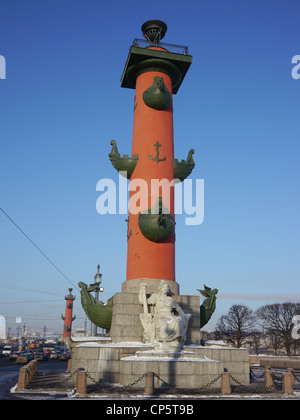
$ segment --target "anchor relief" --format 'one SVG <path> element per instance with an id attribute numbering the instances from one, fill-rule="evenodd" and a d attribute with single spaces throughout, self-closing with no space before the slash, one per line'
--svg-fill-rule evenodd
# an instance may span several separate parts
<path id="1" fill-rule="evenodd" d="M 149 159 L 156 161 L 158 163 L 162 161 L 165 161 L 166 159 L 166 157 L 160 159 L 159 156 L 160 152 L 159 151 L 159 147 L 161 147 L 161 144 L 157 141 L 154 145 L 156 149 L 156 156 L 154 157 L 153 158 L 150 154 L 148 155 Z"/>

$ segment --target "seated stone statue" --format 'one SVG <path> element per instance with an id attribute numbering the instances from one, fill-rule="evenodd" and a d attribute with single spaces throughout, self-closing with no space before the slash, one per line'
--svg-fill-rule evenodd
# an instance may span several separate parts
<path id="1" fill-rule="evenodd" d="M 140 315 L 141 322 L 144 328 L 144 341 L 153 343 L 155 349 L 179 351 L 182 347 L 185 341 L 187 328 L 191 314 L 185 314 L 176 301 L 170 296 L 168 296 L 169 289 L 167 283 L 161 280 L 158 293 L 153 293 L 147 300 L 146 291 L 146 284 L 142 283 L 140 286 L 140 290 L 139 299 L 144 308 L 144 313 Z"/>

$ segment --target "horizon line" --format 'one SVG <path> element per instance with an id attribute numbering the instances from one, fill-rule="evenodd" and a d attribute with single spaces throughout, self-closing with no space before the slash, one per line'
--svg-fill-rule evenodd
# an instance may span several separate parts
<path id="1" fill-rule="evenodd" d="M 287 293 L 269 294 L 254 294 L 248 293 L 250 294 L 244 293 L 221 293 L 217 295 L 217 298 L 222 299 L 238 299 L 251 300 L 272 301 L 276 300 L 283 301 L 295 301 L 300 302 L 300 294 Z"/>

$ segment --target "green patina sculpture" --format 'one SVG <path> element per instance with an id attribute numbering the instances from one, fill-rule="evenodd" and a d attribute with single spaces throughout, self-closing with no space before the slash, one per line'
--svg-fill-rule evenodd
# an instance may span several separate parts
<path id="1" fill-rule="evenodd" d="M 112 317 L 113 306 L 112 299 L 109 299 L 106 304 L 101 301 L 96 302 L 95 298 L 91 294 L 96 288 L 99 284 L 93 284 L 88 287 L 85 283 L 79 281 L 78 285 L 81 289 L 81 303 L 84 310 L 86 314 L 90 321 L 98 327 L 105 329 L 110 329 Z"/>
<path id="2" fill-rule="evenodd" d="M 159 242 L 165 239 L 173 232 L 175 224 L 174 220 L 171 213 L 168 210 L 162 203 L 162 197 L 158 197 L 156 202 L 153 207 L 140 213 L 138 220 L 139 227 L 143 235 L 148 239 L 154 242 Z"/>
<path id="3" fill-rule="evenodd" d="M 76 315 L 75 315 L 71 318 L 72 322 L 76 319 Z M 61 316 L 62 320 L 65 320 L 65 317 L 62 313 Z M 70 309 L 70 305 L 69 307 L 70 304 L 68 304 L 68 308 Z"/>
<path id="4" fill-rule="evenodd" d="M 133 172 L 137 164 L 139 159 L 138 155 L 134 155 L 130 158 L 126 153 L 121 157 L 120 153 L 118 152 L 117 145 L 115 140 L 111 140 L 112 149 L 109 155 L 109 159 L 116 170 L 122 174 L 122 172 L 127 172 L 127 178 L 130 179 Z M 195 167 L 195 163 L 193 159 L 194 149 L 191 149 L 189 152 L 186 160 L 182 159 L 179 163 L 178 159 L 173 158 L 174 178 L 183 181 L 187 178 Z M 165 161 L 167 159 L 164 157 L 159 159 L 159 147 L 161 146 L 158 141 L 154 145 L 156 148 L 156 155 L 157 156 L 153 157 L 149 154 L 148 158 L 154 160 L 157 162 Z"/>
<path id="5" fill-rule="evenodd" d="M 143 99 L 145 104 L 149 107 L 158 110 L 164 110 L 168 108 L 170 104 L 171 100 L 171 96 L 169 91 L 164 82 L 163 77 L 155 76 L 153 83 L 150 87 L 143 92 Z"/>
<path id="6" fill-rule="evenodd" d="M 138 155 L 134 155 L 130 157 L 126 154 L 121 157 L 120 153 L 119 153 L 117 148 L 116 141 L 115 140 L 111 140 L 110 144 L 112 145 L 112 149 L 109 155 L 109 158 L 112 164 L 117 171 L 122 173 L 123 172 L 127 172 L 127 177 L 129 180 L 137 164 L 138 160 Z"/>
<path id="7" fill-rule="evenodd" d="M 216 308 L 216 294 L 218 293 L 218 289 L 212 289 L 204 285 L 204 290 L 198 289 L 197 290 L 206 298 L 203 303 L 200 307 L 200 328 L 207 324 Z"/>
<path id="8" fill-rule="evenodd" d="M 178 159 L 173 159 L 174 174 L 174 178 L 179 180 L 182 181 L 188 177 L 194 168 L 195 167 L 195 163 L 193 159 L 193 154 L 195 153 L 195 149 L 191 149 L 188 154 L 188 156 L 186 160 L 181 160 L 181 162 L 178 161 Z"/>

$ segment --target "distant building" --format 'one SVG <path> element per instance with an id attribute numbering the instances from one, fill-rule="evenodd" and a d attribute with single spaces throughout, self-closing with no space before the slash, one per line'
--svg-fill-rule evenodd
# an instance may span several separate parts
<path id="1" fill-rule="evenodd" d="M 4 316 L 0 315 L 0 339 L 6 339 L 6 321 Z"/>

